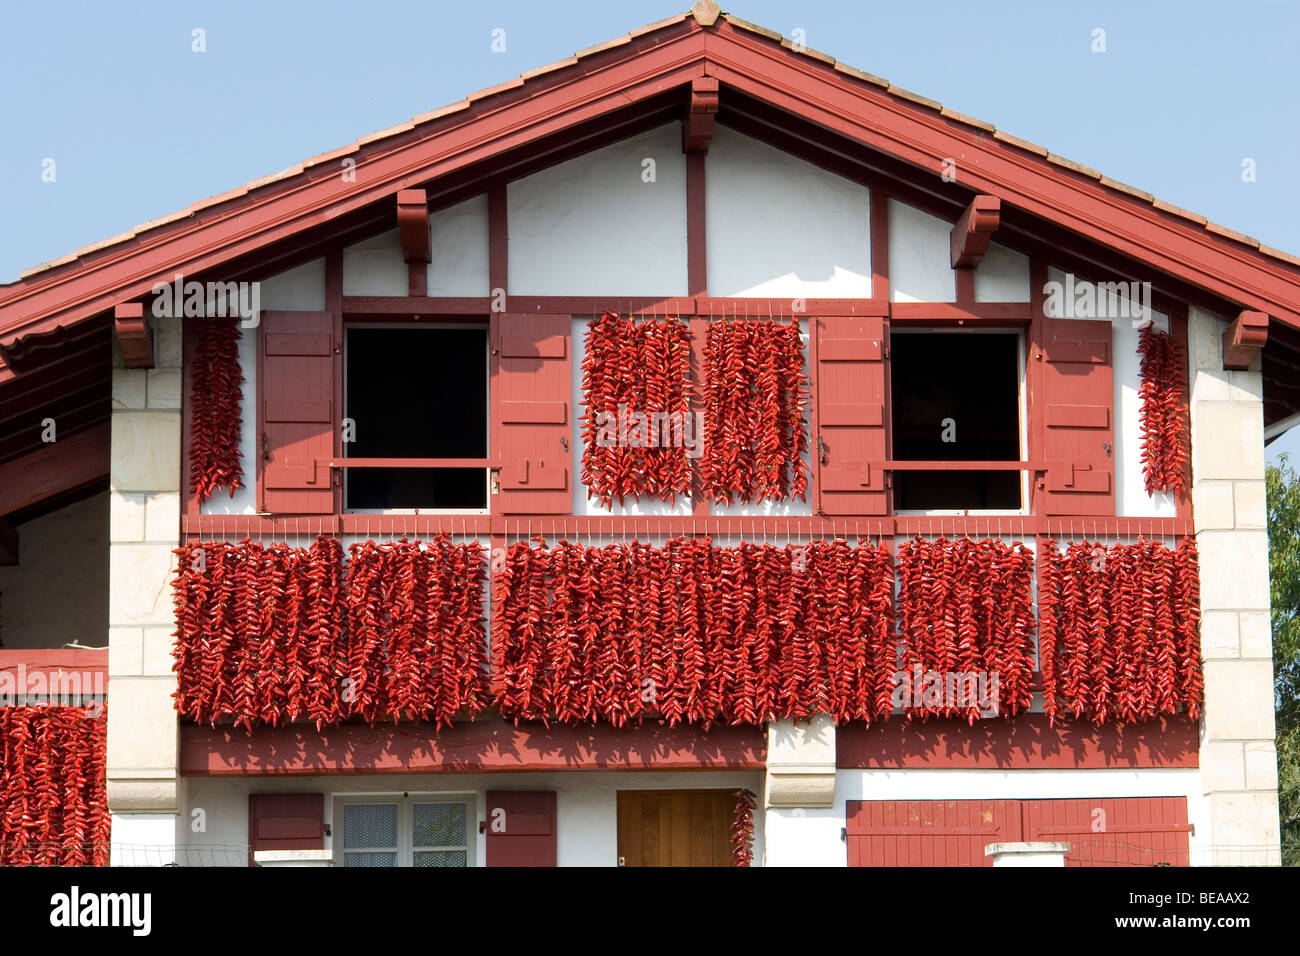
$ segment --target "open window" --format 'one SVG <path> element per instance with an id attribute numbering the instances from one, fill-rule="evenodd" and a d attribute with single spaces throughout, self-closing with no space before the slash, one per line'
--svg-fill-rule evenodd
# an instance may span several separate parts
<path id="1" fill-rule="evenodd" d="M 1012 469 L 960 467 L 962 462 L 1020 462 L 1023 448 L 1022 339 L 1020 332 L 893 330 L 890 353 L 893 490 L 895 511 L 1019 511 L 1023 506 L 1025 473 Z M 946 463 L 947 467 L 909 469 L 906 462 Z"/>
<path id="2" fill-rule="evenodd" d="M 482 512 L 488 507 L 488 331 L 486 325 L 350 326 L 345 331 L 344 454 L 349 461 L 344 478 L 344 508 L 349 511 L 428 510 Z"/>

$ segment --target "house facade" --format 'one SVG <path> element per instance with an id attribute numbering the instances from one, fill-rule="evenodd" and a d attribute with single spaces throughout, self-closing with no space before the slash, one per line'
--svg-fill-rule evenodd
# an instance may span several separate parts
<path id="1" fill-rule="evenodd" d="M 677 15 L 31 271 L 0 291 L 0 554 L 0 662 L 21 707 L 100 702 L 102 787 L 85 783 L 90 816 L 46 814 L 47 841 L 107 847 L 113 864 L 518 865 L 989 865 L 989 844 L 1064 843 L 1072 865 L 1279 863 L 1263 443 L 1300 409 L 1290 374 L 1300 356 L 1300 260 L 701 3 Z M 42 790 L 12 784 L 5 841 L 38 862 Z M 37 672 L 86 681 L 62 699 Z"/>

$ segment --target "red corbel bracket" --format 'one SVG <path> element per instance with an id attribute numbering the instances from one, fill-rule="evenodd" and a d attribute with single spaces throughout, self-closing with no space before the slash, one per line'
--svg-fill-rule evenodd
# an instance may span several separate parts
<path id="1" fill-rule="evenodd" d="M 987 251 L 993 234 L 998 228 L 1000 217 L 1000 201 L 997 197 L 986 195 L 977 195 L 951 230 L 950 239 L 950 255 L 952 268 L 976 268 Z"/>
<path id="2" fill-rule="evenodd" d="M 426 191 L 418 189 L 400 190 L 397 194 L 397 218 L 404 258 L 407 263 L 427 263 L 431 261 L 431 252 Z"/>
<path id="3" fill-rule="evenodd" d="M 1222 365 L 1224 370 L 1245 370 L 1249 368 L 1256 354 L 1267 343 L 1269 318 L 1266 313 L 1255 311 L 1242 311 L 1224 332 L 1222 338 L 1223 360 Z"/>
<path id="4" fill-rule="evenodd" d="M 129 302 L 116 305 L 114 311 L 114 327 L 127 368 L 154 368 L 154 354 L 152 332 L 150 324 L 144 313 L 143 304 L 138 302 Z"/>
<path id="5" fill-rule="evenodd" d="M 683 123 L 683 151 L 688 153 L 693 152 L 707 152 L 711 142 L 719 101 L 719 82 L 715 77 L 695 77 L 692 81 L 689 101 Z"/>

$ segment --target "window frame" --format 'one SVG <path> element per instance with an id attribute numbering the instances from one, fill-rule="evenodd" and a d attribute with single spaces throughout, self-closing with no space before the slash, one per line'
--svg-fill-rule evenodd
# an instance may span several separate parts
<path id="1" fill-rule="evenodd" d="M 1030 460 L 1029 445 L 1030 412 L 1028 398 L 1029 389 L 1027 351 L 1028 329 L 1020 326 L 960 328 L 944 325 L 909 325 L 892 325 L 889 330 L 891 345 L 889 353 L 890 373 L 887 401 L 887 423 L 889 448 L 893 449 L 894 415 L 892 384 L 893 338 L 898 335 L 986 335 L 990 334 L 1015 335 L 1017 343 L 1019 455 L 1022 462 Z M 894 507 L 894 487 L 889 488 L 889 507 L 891 515 L 948 517 L 957 516 L 1029 516 L 1032 512 L 1032 490 L 1033 472 L 1021 469 L 1020 474 L 1020 507 L 1016 509 L 898 509 Z"/>
<path id="2" fill-rule="evenodd" d="M 348 443 L 340 440 L 340 476 L 337 506 L 339 515 L 414 515 L 423 514 L 489 516 L 492 512 L 492 428 L 491 369 L 492 350 L 490 321 L 485 316 L 468 316 L 462 320 L 430 321 L 415 319 L 404 321 L 361 321 L 345 315 L 342 324 L 340 359 L 337 365 L 340 382 L 340 420 L 348 420 L 349 353 L 348 332 L 352 329 L 418 329 L 431 331 L 448 330 L 481 329 L 484 334 L 484 349 L 483 358 L 486 387 L 484 398 L 485 445 L 484 474 L 485 504 L 483 508 L 438 508 L 433 506 L 383 509 L 348 508 Z M 436 465 L 425 465 L 421 468 L 436 468 Z M 434 462 L 442 459 L 426 459 Z"/>
<path id="3" fill-rule="evenodd" d="M 332 799 L 331 820 L 333 837 L 332 858 L 335 866 L 344 868 L 344 852 L 388 852 L 387 848 L 378 849 L 366 848 L 344 848 L 344 811 L 347 806 L 368 805 L 397 805 L 397 825 L 396 868 L 414 868 L 414 853 L 443 850 L 457 851 L 463 847 L 416 847 L 414 843 L 414 805 L 419 804 L 459 804 L 465 807 L 465 838 L 466 868 L 477 868 L 477 841 L 474 823 L 478 804 L 477 794 L 470 793 L 391 792 L 362 794 L 335 794 Z"/>

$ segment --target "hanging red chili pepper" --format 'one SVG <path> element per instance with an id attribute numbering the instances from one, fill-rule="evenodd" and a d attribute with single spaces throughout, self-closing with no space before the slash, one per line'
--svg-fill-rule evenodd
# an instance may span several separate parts
<path id="1" fill-rule="evenodd" d="M 1187 468 L 1189 458 L 1187 421 L 1183 406 L 1186 378 L 1183 352 L 1171 335 L 1149 323 L 1140 331 L 1138 351 L 1140 356 L 1140 424 L 1145 487 L 1149 496 L 1157 491 L 1178 495 L 1185 491 L 1188 479 Z"/>
<path id="2" fill-rule="evenodd" d="M 737 867 L 748 867 L 752 865 L 753 855 L 754 821 L 754 813 L 756 806 L 755 794 L 747 790 L 740 790 L 735 793 L 736 801 L 731 830 L 732 856 L 733 865 Z"/>
<path id="3" fill-rule="evenodd" d="M 0 706 L 0 865 L 103 866 L 109 863 L 109 837 L 111 822 L 105 792 L 105 713 L 92 717 L 81 708 L 56 706 Z"/>
<path id="4" fill-rule="evenodd" d="M 809 389 L 798 322 L 727 320 L 711 323 L 706 341 L 704 367 L 704 410 L 707 445 L 701 463 L 702 489 L 715 503 L 752 502 L 806 497 L 810 469 L 805 457 L 810 446 L 806 418 Z"/>
<path id="5" fill-rule="evenodd" d="M 191 369 L 191 394 L 190 461 L 192 490 L 202 502 L 220 487 L 228 487 L 231 495 L 243 485 L 240 453 L 242 385 L 244 378 L 239 364 L 238 349 L 240 330 L 237 318 L 203 318 L 195 323 L 197 344 Z"/>

